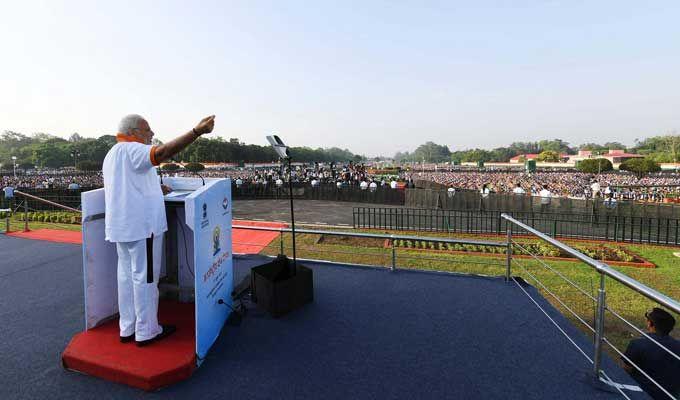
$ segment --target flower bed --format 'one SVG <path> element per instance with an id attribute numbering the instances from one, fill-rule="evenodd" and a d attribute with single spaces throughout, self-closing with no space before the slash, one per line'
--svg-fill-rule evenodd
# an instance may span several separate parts
<path id="1" fill-rule="evenodd" d="M 506 248 L 501 247 L 467 244 L 433 242 L 422 240 L 410 240 L 396 239 L 394 247 L 413 250 L 443 252 L 455 254 L 466 254 L 478 256 L 505 256 Z M 626 249 L 605 244 L 579 244 L 571 247 L 590 257 L 612 265 L 616 265 L 652 268 L 656 267 L 653 263 Z M 540 243 L 520 243 L 523 248 L 513 244 L 513 257 L 528 258 L 534 258 L 527 251 L 541 258 L 564 261 L 578 261 L 577 259 L 548 244 Z M 387 241 L 384 247 L 391 247 L 391 242 Z"/>

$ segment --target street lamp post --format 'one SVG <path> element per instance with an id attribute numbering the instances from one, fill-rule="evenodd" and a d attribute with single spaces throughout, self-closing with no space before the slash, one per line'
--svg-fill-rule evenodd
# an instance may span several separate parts
<path id="1" fill-rule="evenodd" d="M 12 156 L 11 158 L 13 162 L 13 168 L 14 178 L 16 178 L 16 162 L 17 158 L 16 156 Z"/>
<path id="2" fill-rule="evenodd" d="M 77 166 L 77 159 L 80 155 L 80 153 L 76 151 L 72 151 L 71 154 L 74 160 L 74 168 L 78 167 Z"/>

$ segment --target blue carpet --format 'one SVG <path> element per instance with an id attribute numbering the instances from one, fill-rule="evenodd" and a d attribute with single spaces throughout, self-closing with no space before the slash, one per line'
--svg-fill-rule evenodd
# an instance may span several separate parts
<path id="1" fill-rule="evenodd" d="M 151 394 L 61 369 L 60 354 L 74 333 L 83 329 L 83 294 L 81 250 L 79 246 L 0 237 L 0 334 L 4 340 L 0 342 L 0 399 L 147 399 L 152 398 L 259 399 L 616 399 L 619 395 L 595 390 L 585 378 L 591 366 L 566 340 L 514 283 L 507 284 L 501 279 L 406 271 L 390 272 L 385 270 L 307 263 L 314 271 L 315 302 L 278 320 L 254 308 L 238 327 L 226 326 L 204 363 L 189 380 Z M 586 350 L 592 348 L 588 338 L 583 336 L 529 286 L 528 290 Z M 255 255 L 235 259 L 236 276 L 240 278 L 263 259 Z M 605 368 L 618 382 L 631 383 L 623 371 L 607 358 Z"/>

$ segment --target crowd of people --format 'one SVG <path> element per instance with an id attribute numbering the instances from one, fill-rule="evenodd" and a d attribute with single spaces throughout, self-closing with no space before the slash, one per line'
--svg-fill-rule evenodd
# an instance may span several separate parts
<path id="1" fill-rule="evenodd" d="M 230 178 L 237 184 L 256 184 L 263 185 L 288 183 L 288 176 L 294 183 L 308 183 L 313 185 L 324 184 L 334 184 L 342 186 L 351 186 L 368 187 L 372 184 L 379 185 L 396 185 L 397 176 L 370 175 L 364 164 L 349 163 L 345 164 L 321 164 L 317 163 L 311 164 L 293 165 L 291 172 L 287 166 L 272 166 L 257 168 L 225 168 L 219 169 L 211 168 L 200 171 L 199 175 L 205 178 Z M 88 173 L 75 171 L 51 170 L 40 170 L 20 174 L 16 176 L 7 173 L 0 176 L 0 187 L 51 189 L 84 188 L 103 187 L 103 177 L 100 171 Z M 175 171 L 163 171 L 163 176 L 193 177 L 196 173 L 180 169 Z"/>
<path id="2" fill-rule="evenodd" d="M 620 200 L 661 201 L 670 195 L 680 197 L 680 174 L 670 173 L 651 174 L 640 178 L 633 174 L 619 172 L 613 173 L 591 174 L 579 172 L 555 172 L 467 171 L 405 172 L 398 176 L 371 175 L 364 164 L 313 164 L 293 165 L 291 172 L 287 167 L 271 166 L 260 168 L 241 168 L 207 169 L 200 172 L 200 176 L 214 178 L 230 178 L 237 184 L 281 185 L 288 182 L 288 175 L 295 183 L 308 183 L 312 185 L 333 184 L 340 186 L 356 186 L 363 189 L 384 186 L 414 187 L 414 180 L 431 181 L 456 190 L 472 190 L 487 193 L 509 193 L 539 196 L 542 190 L 548 190 L 553 197 L 565 197 L 579 199 L 586 199 L 598 197 Z M 41 170 L 22 173 L 16 176 L 10 173 L 0 174 L 0 187 L 51 189 L 71 189 L 103 187 L 103 178 L 101 172 L 81 172 L 73 170 Z M 173 172 L 164 171 L 164 176 L 196 176 L 191 172 L 181 169 Z"/>
<path id="3" fill-rule="evenodd" d="M 322 165 L 318 164 L 308 165 L 294 165 L 291 170 L 286 166 L 249 169 L 241 168 L 242 169 L 206 170 L 200 172 L 200 176 L 220 178 L 230 177 L 237 187 L 244 185 L 259 185 L 263 186 L 274 185 L 282 186 L 290 180 L 295 183 L 301 183 L 313 186 L 333 184 L 340 188 L 355 186 L 361 189 L 375 189 L 380 186 L 395 189 L 399 187 L 414 187 L 413 182 L 408 180 L 402 182 L 397 175 L 381 175 L 369 174 L 365 165 L 351 163 L 347 164 L 338 164 Z M 195 174 L 187 171 L 180 171 L 167 174 L 171 176 L 195 176 Z"/>
<path id="4" fill-rule="evenodd" d="M 680 194 L 680 174 L 661 173 L 653 174 L 640 178 L 633 174 L 620 172 L 614 173 L 591 174 L 579 172 L 538 172 L 530 173 L 526 172 L 470 171 L 457 171 L 455 172 L 416 172 L 410 175 L 411 179 L 430 181 L 455 189 L 476 190 L 487 190 L 492 193 L 508 193 L 538 195 L 547 187 L 553 197 L 566 197 L 580 199 L 599 197 L 624 200 L 660 201 L 670 194 Z"/>
<path id="5" fill-rule="evenodd" d="M 394 189 L 398 179 L 397 175 L 377 175 L 369 174 L 365 165 L 350 163 L 348 164 L 335 164 L 323 165 L 319 164 L 307 165 L 294 165 L 291 170 L 286 166 L 281 168 L 275 167 L 260 169 L 233 169 L 220 171 L 214 170 L 201 172 L 201 175 L 209 177 L 230 177 L 237 185 L 246 184 L 259 184 L 263 185 L 276 184 L 281 185 L 288 182 L 289 176 L 293 183 L 307 183 L 312 185 L 329 184 L 334 184 L 339 187 L 352 186 L 357 186 L 363 189 L 373 187 L 389 185 Z M 191 176 L 189 172 L 181 172 L 178 176 Z"/>
<path id="6" fill-rule="evenodd" d="M 32 171 L 16 175 L 16 177 L 12 174 L 5 174 L 0 177 L 0 187 L 12 187 L 16 189 L 28 188 L 35 189 L 79 189 L 82 187 L 90 188 L 103 186 L 103 178 L 101 172 L 86 172 L 55 170 L 43 170 L 39 171 Z"/>

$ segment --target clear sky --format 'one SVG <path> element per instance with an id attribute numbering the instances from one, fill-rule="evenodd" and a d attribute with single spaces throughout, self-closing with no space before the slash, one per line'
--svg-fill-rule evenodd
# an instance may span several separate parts
<path id="1" fill-rule="evenodd" d="M 618 141 L 631 145 L 635 139 L 680 130 L 680 3 L 676 1 L 469 1 L 465 2 L 341 1 L 59 1 L 0 0 L 0 129 L 25 133 L 44 132 L 66 137 L 75 131 L 89 137 L 115 133 L 119 119 L 128 112 L 145 115 L 159 138 L 165 141 L 192 128 L 204 115 L 217 114 L 215 135 L 265 145 L 265 134 L 277 133 L 290 145 L 317 147 L 339 146 L 366 155 L 392 155 L 398 150 L 411 150 L 427 140 L 448 145 L 452 150 L 473 147 L 492 148 L 516 141 L 561 138 L 571 143 Z"/>

